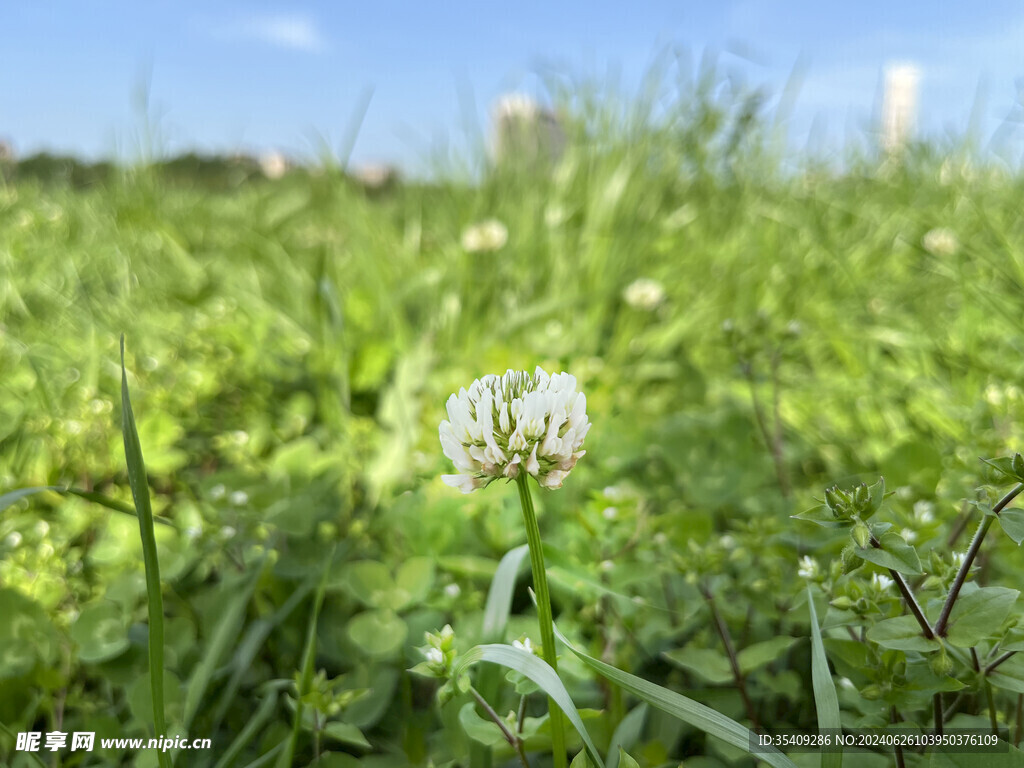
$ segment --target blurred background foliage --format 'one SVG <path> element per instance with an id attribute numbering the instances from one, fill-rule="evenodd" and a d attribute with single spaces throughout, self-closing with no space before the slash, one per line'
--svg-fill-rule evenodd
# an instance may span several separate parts
<path id="1" fill-rule="evenodd" d="M 35 485 L 74 486 L 130 502 L 119 428 L 118 336 L 127 332 L 130 382 L 154 500 L 165 595 L 170 717 L 192 735 L 213 738 L 214 749 L 177 765 L 246 765 L 275 749 L 291 732 L 291 688 L 319 575 L 329 568 L 327 596 L 316 627 L 318 678 L 296 764 L 388 766 L 447 764 L 487 737 L 454 706 L 437 711 L 430 682 L 408 676 L 426 632 L 451 622 L 465 648 L 480 639 L 483 602 L 500 557 L 526 540 L 513 490 L 500 485 L 464 498 L 439 482 L 446 467 L 436 436 L 448 394 L 485 373 L 537 366 L 574 373 L 589 401 L 588 452 L 561 491 L 538 494 L 558 624 L 597 657 L 682 691 L 739 719 L 806 727 L 813 723 L 806 605 L 797 561 L 809 553 L 827 566 L 843 544 L 790 519 L 830 485 L 884 477 L 895 490 L 888 518 L 943 555 L 962 503 L 986 477 L 977 458 L 1021 449 L 1024 403 L 1024 176 L 958 146 L 912 145 L 892 156 L 853 152 L 836 166 L 783 152 L 784 114 L 768 112 L 763 95 L 707 68 L 677 83 L 656 79 L 650 95 L 628 102 L 578 83 L 553 84 L 568 143 L 557 163 L 493 165 L 479 177 L 454 168 L 438 179 L 368 190 L 329 162 L 266 180 L 251 162 L 190 157 L 128 168 L 40 156 L 4 168 L 0 195 L 0 491 Z M 80 499 L 51 494 L 18 501 L 0 518 L 0 720 L 9 731 L 92 730 L 99 736 L 144 735 L 147 712 L 145 583 L 136 521 Z M 699 754 L 688 766 L 745 764 L 730 748 L 651 712 L 631 752 L 645 766 Z M 632 704 L 566 657 L 564 674 L 602 749 Z M 707 588 L 745 659 L 754 712 L 743 706 L 712 623 Z M 507 227 L 507 242 L 490 252 L 468 252 L 460 243 L 465 229 L 490 218 Z M 523 576 L 505 641 L 536 630 Z M 1005 539 L 987 565 L 993 578 L 1020 578 L 1020 554 Z M 131 755 L 64 753 L 64 765 L 123 764 Z M 519 703 L 509 687 L 495 705 L 502 714 Z M 912 507 L 923 500 L 935 510 L 925 523 Z M 141 752 L 133 765 L 155 765 L 153 753 Z M 12 766 L 35 764 L 10 752 Z"/>

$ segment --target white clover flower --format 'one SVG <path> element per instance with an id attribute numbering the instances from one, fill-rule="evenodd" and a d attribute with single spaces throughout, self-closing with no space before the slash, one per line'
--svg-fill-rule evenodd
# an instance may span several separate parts
<path id="1" fill-rule="evenodd" d="M 505 225 L 496 219 L 489 219 L 471 226 L 463 231 L 461 239 L 462 248 L 469 253 L 493 252 L 502 248 L 508 240 L 508 231 Z"/>
<path id="2" fill-rule="evenodd" d="M 529 637 L 524 636 L 522 640 L 517 639 L 513 641 L 512 646 L 532 654 L 535 654 L 536 650 Z"/>
<path id="3" fill-rule="evenodd" d="M 922 247 L 931 254 L 938 257 L 950 257 L 956 254 L 959 247 L 959 242 L 957 236 L 950 228 L 940 227 L 929 231 L 922 237 Z"/>
<path id="4" fill-rule="evenodd" d="M 575 376 L 565 373 L 550 375 L 538 367 L 532 377 L 525 371 L 508 370 L 503 376 L 489 375 L 474 381 L 470 387 L 450 396 L 446 405 L 449 419 L 440 423 L 439 434 L 445 456 L 452 460 L 459 474 L 441 476 L 445 483 L 465 493 L 484 487 L 499 477 L 515 479 L 523 469 L 545 488 L 558 488 L 584 452 L 580 449 L 591 424 L 587 420 L 585 395 L 577 391 Z"/>
<path id="5" fill-rule="evenodd" d="M 894 584 L 894 580 L 890 577 L 885 575 L 877 573 L 872 575 L 872 584 L 875 589 L 879 591 L 887 591 Z"/>
<path id="6" fill-rule="evenodd" d="M 447 597 L 452 598 L 456 598 L 460 596 L 461 592 L 460 586 L 456 583 L 451 583 L 444 588 L 444 592 Z"/>
<path id="7" fill-rule="evenodd" d="M 661 283 L 655 280 L 647 278 L 640 278 L 631 283 L 623 292 L 623 298 L 632 308 L 650 311 L 658 307 L 665 300 L 665 290 Z"/>
<path id="8" fill-rule="evenodd" d="M 818 562 L 813 557 L 807 556 L 803 556 L 800 560 L 800 566 L 798 570 L 798 576 L 805 579 L 814 579 L 819 575 L 820 569 Z"/>

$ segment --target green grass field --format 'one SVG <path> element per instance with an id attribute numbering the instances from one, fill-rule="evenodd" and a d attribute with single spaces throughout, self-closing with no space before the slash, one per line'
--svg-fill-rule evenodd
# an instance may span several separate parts
<path id="1" fill-rule="evenodd" d="M 119 335 L 126 334 L 128 384 L 149 477 L 162 582 L 167 729 L 212 741 L 211 750 L 173 753 L 174 766 L 314 765 L 375 768 L 506 765 L 519 759 L 498 728 L 464 691 L 439 706 L 436 682 L 405 671 L 423 661 L 424 634 L 451 624 L 459 653 L 482 641 L 540 640 L 526 570 L 494 576 L 501 558 L 527 541 L 515 489 L 500 482 L 465 497 L 439 480 L 452 470 L 437 441 L 446 398 L 483 374 L 538 367 L 576 375 L 592 423 L 585 454 L 559 491 L 535 490 L 557 626 L 584 653 L 698 701 L 751 728 L 814 730 L 817 720 L 807 585 L 809 578 L 844 726 L 878 729 L 893 720 L 932 729 L 938 692 L 946 728 L 1005 729 L 1020 744 L 1024 658 L 1013 656 L 985 675 L 971 669 L 1024 646 L 1014 596 L 957 626 L 985 625 L 962 642 L 900 643 L 864 631 L 907 612 L 885 566 L 874 561 L 844 575 L 839 556 L 850 535 L 789 517 L 821 503 L 825 487 L 884 480 L 891 494 L 876 516 L 916 548 L 922 567 L 903 571 L 933 623 L 978 521 L 1009 482 L 978 460 L 1024 449 L 1024 176 L 961 152 L 920 145 L 895 158 L 850 157 L 839 170 L 779 157 L 769 122 L 751 114 L 750 101 L 704 96 L 680 100 L 653 122 L 575 102 L 567 151 L 553 168 L 502 167 L 471 183 L 457 174 L 370 194 L 334 168 L 237 182 L 159 167 L 107 170 L 93 179 L 46 180 L 13 170 L 0 188 L 0 494 L 30 486 L 72 487 L 127 504 L 128 515 L 84 498 L 49 492 L 4 502 L 0 528 L 0 757 L 6 766 L 158 765 L 154 750 L 17 751 L 16 733 L 83 731 L 102 737 L 148 737 L 152 731 L 146 580 L 122 444 Z M 607 681 L 561 647 L 559 674 L 610 768 L 620 745 L 642 766 L 753 766 L 752 757 Z M 551 763 L 545 696 L 521 676 L 484 665 L 472 670 L 474 685 L 523 738 L 533 764 Z M 967 587 L 1019 587 L 1024 567 L 1009 513 L 989 535 Z M 496 218 L 508 237 L 498 250 L 470 252 L 461 245 L 466 228 Z M 511 590 L 511 612 L 485 628 L 485 603 L 493 582 Z M 893 765 L 892 752 L 846 754 L 847 766 Z M 906 750 L 906 766 L 955 765 Z M 792 754 L 798 766 L 820 765 L 817 753 Z M 570 727 L 571 755 L 582 744 Z"/>

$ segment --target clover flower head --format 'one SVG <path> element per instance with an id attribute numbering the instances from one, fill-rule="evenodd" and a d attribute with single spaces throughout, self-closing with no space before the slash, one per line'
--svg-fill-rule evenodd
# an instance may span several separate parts
<path id="1" fill-rule="evenodd" d="M 497 251 L 505 245 L 508 239 L 508 231 L 506 226 L 496 219 L 488 219 L 468 227 L 462 234 L 461 241 L 462 248 L 469 253 L 480 253 Z"/>
<path id="2" fill-rule="evenodd" d="M 928 231 L 922 238 L 922 247 L 931 254 L 938 257 L 950 257 L 956 254 L 959 247 L 959 242 L 955 232 L 948 228 L 943 227 L 939 227 Z"/>
<path id="3" fill-rule="evenodd" d="M 820 568 L 818 563 L 813 557 L 807 556 L 803 556 L 800 560 L 800 566 L 798 570 L 798 574 L 801 578 L 808 579 L 814 579 L 820 574 Z"/>
<path id="4" fill-rule="evenodd" d="M 640 278 L 631 283 L 623 292 L 623 297 L 627 304 L 636 309 L 651 311 L 657 308 L 665 300 L 665 290 L 661 283 L 649 278 Z"/>
<path id="5" fill-rule="evenodd" d="M 450 396 L 446 404 L 448 417 L 438 428 L 444 455 L 454 463 L 459 474 L 441 476 L 445 483 L 466 493 L 485 486 L 499 478 L 516 479 L 523 470 L 545 488 L 558 488 L 584 452 L 581 448 L 590 426 L 586 413 L 586 397 L 578 391 L 575 377 L 566 373 L 550 375 L 538 367 L 532 377 L 527 371 L 508 370 L 503 376 L 489 375 L 474 381 L 470 387 Z"/>

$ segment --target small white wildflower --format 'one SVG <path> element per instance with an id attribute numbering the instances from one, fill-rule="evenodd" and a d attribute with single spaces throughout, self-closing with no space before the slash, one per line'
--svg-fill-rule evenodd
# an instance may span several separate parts
<path id="1" fill-rule="evenodd" d="M 1004 401 L 1004 393 L 1001 387 L 991 383 L 985 390 L 984 397 L 989 404 L 997 407 L 1002 405 Z"/>
<path id="2" fill-rule="evenodd" d="M 83 429 L 83 425 L 79 421 L 75 420 L 68 420 L 65 425 L 67 433 L 72 436 L 77 435 L 81 433 Z"/>
<path id="3" fill-rule="evenodd" d="M 513 640 L 512 646 L 532 654 L 535 654 L 535 648 L 529 637 L 523 637 L 523 640 Z"/>
<path id="4" fill-rule="evenodd" d="M 249 500 L 249 495 L 244 491 L 239 490 L 231 493 L 229 497 L 230 503 L 236 506 L 244 506 Z"/>
<path id="5" fill-rule="evenodd" d="M 881 574 L 876 573 L 872 575 L 872 584 L 875 589 L 883 592 L 888 590 L 895 583 L 891 577 Z"/>
<path id="6" fill-rule="evenodd" d="M 735 547 L 736 541 L 734 537 L 730 534 L 725 534 L 719 538 L 719 544 L 722 548 L 727 549 L 731 549 Z"/>
<path id="7" fill-rule="evenodd" d="M 460 596 L 461 592 L 460 586 L 456 583 L 451 583 L 444 588 L 444 592 L 447 597 L 452 598 L 456 598 Z"/>
<path id="8" fill-rule="evenodd" d="M 469 253 L 480 253 L 498 251 L 508 242 L 508 231 L 505 225 L 496 219 L 489 219 L 471 226 L 464 230 L 461 239 L 462 248 Z"/>
<path id="9" fill-rule="evenodd" d="M 901 530 L 900 534 L 904 541 L 908 543 L 914 543 L 917 539 L 917 532 L 909 528 L 905 528 Z"/>
<path id="10" fill-rule="evenodd" d="M 607 486 L 602 490 L 603 495 L 610 501 L 618 501 L 623 499 L 626 495 L 624 489 L 619 486 Z"/>
<path id="11" fill-rule="evenodd" d="M 959 248 L 959 242 L 957 236 L 951 229 L 943 227 L 938 227 L 927 232 L 922 239 L 922 247 L 932 255 L 938 257 L 950 257 L 956 254 Z"/>
<path id="12" fill-rule="evenodd" d="M 10 548 L 16 548 L 22 543 L 23 539 L 22 535 L 16 531 L 9 534 L 5 539 L 5 544 Z"/>
<path id="13" fill-rule="evenodd" d="M 210 489 L 209 493 L 209 497 L 213 500 L 218 500 L 224 497 L 226 493 L 226 487 L 222 484 L 217 484 Z"/>
<path id="14" fill-rule="evenodd" d="M 525 371 L 508 370 L 503 376 L 489 375 L 474 381 L 470 387 L 450 396 L 446 405 L 449 419 L 440 423 L 439 436 L 445 456 L 452 460 L 459 474 L 441 476 L 445 483 L 465 493 L 484 487 L 500 477 L 515 479 L 523 469 L 545 488 L 558 488 L 585 451 L 580 450 L 590 427 L 587 417 L 585 395 L 577 391 L 575 377 L 566 373 L 550 375 L 538 367 L 532 377 Z"/>
<path id="15" fill-rule="evenodd" d="M 602 515 L 605 520 L 611 521 L 616 519 L 618 512 L 617 508 L 613 506 L 608 506 L 602 511 Z"/>
<path id="16" fill-rule="evenodd" d="M 50 526 L 46 521 L 40 520 L 35 524 L 33 529 L 35 533 L 38 537 L 44 537 L 48 534 L 50 530 Z"/>
<path id="17" fill-rule="evenodd" d="M 222 537 L 226 539 L 233 538 L 237 532 L 235 528 L 231 526 L 223 526 L 220 532 Z"/>
<path id="18" fill-rule="evenodd" d="M 896 489 L 896 495 L 899 499 L 906 500 L 912 497 L 914 493 L 914 489 L 910 486 L 902 486 Z"/>
<path id="19" fill-rule="evenodd" d="M 653 540 L 655 544 L 659 546 L 663 546 L 668 543 L 668 539 L 667 535 L 663 532 L 660 531 L 654 535 Z"/>
<path id="20" fill-rule="evenodd" d="M 440 666 L 444 666 L 444 656 L 441 650 L 432 647 L 424 651 L 424 654 L 428 662 Z"/>
<path id="21" fill-rule="evenodd" d="M 198 526 L 190 526 L 185 529 L 184 534 L 186 539 L 193 540 L 199 537 L 202 533 L 202 528 Z"/>
<path id="22" fill-rule="evenodd" d="M 639 278 L 626 287 L 623 293 L 623 298 L 627 304 L 636 309 L 651 311 L 658 307 L 665 300 L 665 290 L 661 283 L 655 280 L 647 278 Z"/>
<path id="23" fill-rule="evenodd" d="M 615 565 L 613 561 L 609 560 L 605 560 L 601 562 L 600 567 L 602 571 L 609 572 L 614 569 Z"/>
<path id="24" fill-rule="evenodd" d="M 249 433 L 244 430 L 236 430 L 231 433 L 232 440 L 239 446 L 246 445 L 249 441 L 250 438 Z"/>
<path id="25" fill-rule="evenodd" d="M 90 401 L 90 409 L 93 414 L 100 414 L 112 411 L 113 405 L 109 400 L 96 398 Z"/>
<path id="26" fill-rule="evenodd" d="M 282 178 L 288 170 L 289 163 L 286 157 L 280 151 L 269 151 L 260 155 L 259 160 L 260 168 L 262 172 L 268 179 L 275 180 Z"/>
<path id="27" fill-rule="evenodd" d="M 925 500 L 920 500 L 914 504 L 913 509 L 915 520 L 920 524 L 924 525 L 932 522 L 934 518 L 934 504 Z"/>
<path id="28" fill-rule="evenodd" d="M 838 680 L 840 686 L 846 689 L 850 690 L 854 690 L 856 687 L 852 681 L 849 678 L 843 677 Z"/>
<path id="29" fill-rule="evenodd" d="M 803 556 L 800 560 L 800 566 L 798 570 L 798 576 L 805 579 L 813 579 L 817 577 L 820 571 L 819 563 L 813 557 L 807 556 Z"/>

